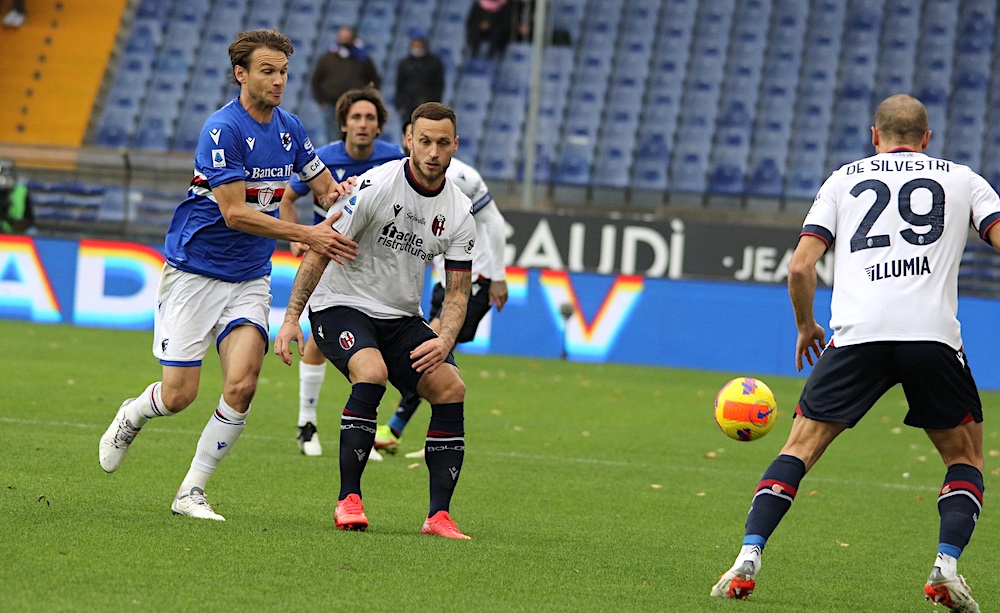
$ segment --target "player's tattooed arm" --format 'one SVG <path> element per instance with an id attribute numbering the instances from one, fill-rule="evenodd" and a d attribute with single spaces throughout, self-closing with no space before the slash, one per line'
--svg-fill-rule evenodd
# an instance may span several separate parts
<path id="1" fill-rule="evenodd" d="M 298 323 L 307 302 L 319 281 L 330 259 L 311 249 L 305 256 L 300 264 L 294 280 L 289 301 L 283 322 Z"/>
<path id="2" fill-rule="evenodd" d="M 458 335 L 465 321 L 468 302 L 471 290 L 471 271 L 466 271 L 445 270 L 445 285 L 446 291 L 440 316 L 441 324 L 439 335 L 447 341 L 449 347 L 454 347 Z"/>

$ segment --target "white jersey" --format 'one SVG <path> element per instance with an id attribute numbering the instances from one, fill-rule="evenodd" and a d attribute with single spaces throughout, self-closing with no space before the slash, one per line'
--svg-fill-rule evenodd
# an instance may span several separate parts
<path id="1" fill-rule="evenodd" d="M 504 250 L 505 244 L 505 223 L 501 213 L 491 197 L 487 185 L 475 168 L 456 158 L 452 159 L 446 174 L 472 202 L 472 211 L 476 224 L 476 248 L 474 254 L 472 268 L 473 281 L 481 277 L 497 280 L 505 280 Z M 444 281 L 444 263 L 441 257 L 434 259 L 434 264 L 438 278 Z"/>
<path id="2" fill-rule="evenodd" d="M 1000 220 L 1000 199 L 987 181 L 966 166 L 903 149 L 880 154 L 843 166 L 824 182 L 804 222 L 802 234 L 820 237 L 828 246 L 834 243 L 834 280 L 830 324 L 834 331 L 833 343 L 840 346 L 876 341 L 937 341 L 958 349 L 963 345 L 957 316 L 957 276 L 970 224 L 985 238 L 989 228 Z"/>
<path id="3" fill-rule="evenodd" d="M 330 262 L 310 299 L 310 309 L 319 310 L 333 306 L 348 306 L 359 310 L 374 318 L 391 318 L 423 315 L 420 305 L 426 267 L 436 255 L 443 255 L 449 270 L 470 270 L 474 248 L 475 228 L 469 199 L 447 178 L 438 191 L 431 192 L 420 186 L 410 174 L 408 158 L 385 163 L 362 174 L 358 179 L 354 193 L 337 201 L 328 214 L 342 208 L 344 214 L 334 225 L 335 229 L 358 243 L 357 258 L 342 265 Z"/>

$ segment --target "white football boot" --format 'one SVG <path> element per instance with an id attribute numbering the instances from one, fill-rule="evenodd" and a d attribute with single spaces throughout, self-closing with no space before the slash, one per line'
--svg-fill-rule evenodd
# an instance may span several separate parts
<path id="1" fill-rule="evenodd" d="M 136 398 L 129 398 L 122 403 L 114 419 L 100 440 L 99 451 L 100 464 L 103 470 L 109 473 L 114 472 L 120 465 L 124 459 L 131 444 L 140 431 L 132 426 L 125 416 L 125 407 Z"/>
<path id="2" fill-rule="evenodd" d="M 225 521 L 224 517 L 214 512 L 211 506 L 207 500 L 203 489 L 198 487 L 192 487 L 189 492 L 183 493 L 179 491 L 171 506 L 172 513 L 175 515 L 182 515 L 202 519 L 209 519 L 219 521 Z"/>

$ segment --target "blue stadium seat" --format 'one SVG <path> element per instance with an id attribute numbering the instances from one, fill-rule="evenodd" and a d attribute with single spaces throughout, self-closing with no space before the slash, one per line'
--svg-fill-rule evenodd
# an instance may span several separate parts
<path id="1" fill-rule="evenodd" d="M 115 148 L 125 146 L 129 133 L 125 126 L 116 122 L 105 122 L 100 127 L 95 138 L 95 144 L 99 146 Z"/>
<path id="2" fill-rule="evenodd" d="M 800 165 L 794 165 L 786 176 L 783 193 L 786 198 L 790 198 L 806 200 L 812 200 L 816 195 L 825 177 L 819 167 L 811 167 Z"/>
<path id="3" fill-rule="evenodd" d="M 757 165 L 752 168 L 746 188 L 747 195 L 762 197 L 780 197 L 783 192 L 783 186 L 781 166 L 775 158 L 765 157 Z"/>
<path id="4" fill-rule="evenodd" d="M 633 180 L 636 188 L 643 189 L 666 189 L 668 181 L 668 167 L 670 159 L 670 152 L 669 141 L 663 136 L 659 134 L 644 134 L 639 140 L 632 170 Z"/>
<path id="5" fill-rule="evenodd" d="M 670 178 L 669 182 L 672 190 L 677 192 L 696 193 L 703 193 L 707 186 L 708 156 L 708 148 L 695 143 L 679 141 L 672 153 L 670 165 Z"/>
<path id="6" fill-rule="evenodd" d="M 153 116 L 140 123 L 133 145 L 140 149 L 149 150 L 164 151 L 168 150 L 169 129 L 164 118 Z"/>
<path id="7" fill-rule="evenodd" d="M 615 187 L 623 188 L 629 185 L 630 179 L 629 175 L 632 162 L 631 150 L 614 143 L 608 146 L 598 147 L 598 153 L 595 161 L 593 183 L 600 186 Z"/>
<path id="8" fill-rule="evenodd" d="M 555 0 L 552 4 L 552 22 L 554 28 L 561 29 L 571 33 L 579 32 L 584 15 L 586 2 L 585 0 Z"/>
<path id="9" fill-rule="evenodd" d="M 590 180 L 590 168 L 593 157 L 593 143 L 584 137 L 568 137 L 564 143 L 564 147 L 559 159 L 556 164 L 556 168 L 553 179 L 557 183 L 572 185 L 587 185 Z"/>

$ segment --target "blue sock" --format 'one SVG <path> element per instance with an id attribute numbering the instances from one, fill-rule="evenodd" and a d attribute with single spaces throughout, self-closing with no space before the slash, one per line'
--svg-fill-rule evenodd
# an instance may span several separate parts
<path id="1" fill-rule="evenodd" d="M 406 395 L 401 399 L 393 416 L 387 424 L 395 436 L 400 437 L 408 422 L 418 407 L 421 401 L 420 395 L 413 393 Z"/>
<path id="2" fill-rule="evenodd" d="M 762 549 L 770 536 L 792 504 L 801 480 L 806 472 L 805 464 L 798 458 L 784 454 L 778 456 L 767 469 L 757 487 L 746 523 L 746 529 L 743 545 L 757 545 Z"/>
<path id="3" fill-rule="evenodd" d="M 963 464 L 955 464 L 948 468 L 943 486 L 940 491 L 937 504 L 941 519 L 938 552 L 958 559 L 970 539 L 982 510 L 984 483 L 981 471 L 971 465 Z"/>

